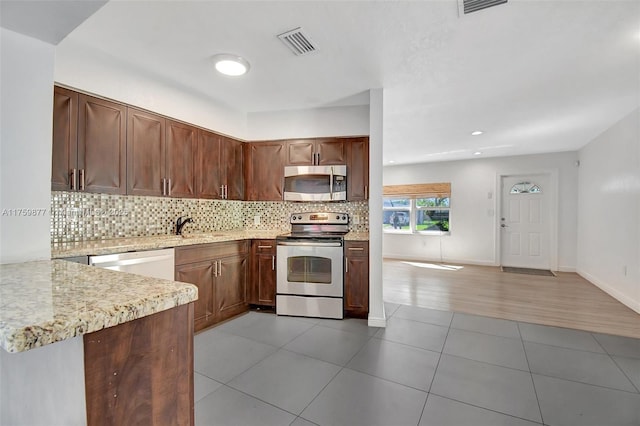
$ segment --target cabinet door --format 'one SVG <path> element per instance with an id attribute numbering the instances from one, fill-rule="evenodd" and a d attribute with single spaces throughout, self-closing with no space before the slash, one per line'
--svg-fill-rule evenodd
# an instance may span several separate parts
<path id="1" fill-rule="evenodd" d="M 247 200 L 256 201 L 279 201 L 283 200 L 284 175 L 285 151 L 285 144 L 282 142 L 259 142 L 245 144 L 245 150 L 247 153 L 248 163 L 246 168 Z"/>
<path id="2" fill-rule="evenodd" d="M 345 143 L 341 140 L 317 140 L 315 151 L 317 153 L 318 165 L 342 165 L 346 164 L 346 160 Z"/>
<path id="3" fill-rule="evenodd" d="M 197 198 L 217 199 L 221 198 L 221 190 L 222 182 L 220 176 L 220 143 L 221 136 L 212 132 L 201 130 L 199 131 L 198 152 L 198 157 L 196 170 L 197 176 Z"/>
<path id="4" fill-rule="evenodd" d="M 314 140 L 298 140 L 294 141 L 287 141 L 286 144 L 287 156 L 286 161 L 286 165 L 310 165 L 314 164 L 315 144 Z"/>
<path id="5" fill-rule="evenodd" d="M 243 200 L 245 195 L 244 186 L 244 178 L 243 169 L 244 165 L 243 150 L 243 143 L 237 140 L 225 137 L 221 137 L 221 143 L 222 161 L 219 166 L 221 173 L 225 175 L 222 180 L 226 187 L 226 198 L 232 200 Z"/>
<path id="6" fill-rule="evenodd" d="M 250 289 L 250 294 L 249 303 L 257 305 L 275 306 L 276 284 L 276 245 L 275 240 L 253 240 L 251 254 Z"/>
<path id="7" fill-rule="evenodd" d="M 77 130 L 78 108 L 78 93 L 59 87 L 54 87 L 53 118 L 52 159 L 52 167 L 51 190 L 67 190 L 71 189 L 71 184 L 70 179 L 72 169 L 77 168 Z"/>
<path id="8" fill-rule="evenodd" d="M 358 138 L 347 143 L 347 201 L 353 201 L 364 200 L 368 199 L 369 171 L 369 147 L 368 138 Z"/>
<path id="9" fill-rule="evenodd" d="M 175 280 L 193 284 L 198 287 L 198 298 L 194 303 L 194 318 L 196 331 L 206 327 L 212 323 L 214 318 L 213 270 L 213 262 L 209 261 L 176 266 L 175 275 Z"/>
<path id="10" fill-rule="evenodd" d="M 169 190 L 167 195 L 174 197 L 185 198 L 195 198 L 195 170 L 197 143 L 197 128 L 181 123 L 167 120 L 166 141 L 166 176 L 169 180 L 168 186 Z"/>
<path id="11" fill-rule="evenodd" d="M 114 194 L 126 194 L 126 106 L 81 94 L 79 98 L 78 137 L 78 149 L 79 189 L 91 192 Z"/>
<path id="12" fill-rule="evenodd" d="M 219 260 L 216 270 L 216 275 L 214 287 L 215 295 L 215 299 L 216 321 L 221 321 L 248 310 L 247 289 L 248 255 L 242 255 L 225 258 Z"/>
<path id="13" fill-rule="evenodd" d="M 368 246 L 368 242 L 345 242 L 345 296 L 344 305 L 347 316 L 358 317 L 364 317 L 368 314 L 369 300 L 369 267 Z"/>
<path id="14" fill-rule="evenodd" d="M 128 108 L 127 114 L 128 118 L 127 135 L 127 194 L 132 195 L 163 196 L 163 179 L 165 175 L 165 119 L 161 116 L 132 108 Z"/>

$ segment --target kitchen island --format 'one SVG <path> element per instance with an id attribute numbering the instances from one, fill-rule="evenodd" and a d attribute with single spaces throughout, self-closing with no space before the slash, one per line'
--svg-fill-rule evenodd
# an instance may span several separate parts
<path id="1" fill-rule="evenodd" d="M 197 298 L 197 288 L 193 285 L 123 273 L 57 260 L 0 265 L 0 357 L 1 389 L 0 424 L 59 425 L 152 423 L 157 424 L 193 424 L 193 303 Z"/>

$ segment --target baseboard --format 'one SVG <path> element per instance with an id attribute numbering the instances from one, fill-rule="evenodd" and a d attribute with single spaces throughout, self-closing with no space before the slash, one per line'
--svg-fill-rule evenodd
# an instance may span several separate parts
<path id="1" fill-rule="evenodd" d="M 600 280 L 592 275 L 588 273 L 583 271 L 577 270 L 577 273 L 585 279 L 605 292 L 620 302 L 636 312 L 640 314 L 640 302 L 633 299 L 622 293 L 608 284 Z"/>
<path id="2" fill-rule="evenodd" d="M 576 269 L 575 267 L 563 266 L 559 266 L 558 268 L 558 272 L 567 272 L 576 273 Z"/>
<path id="3" fill-rule="evenodd" d="M 438 259 L 431 259 L 403 254 L 383 253 L 383 259 L 403 260 L 408 261 L 427 262 L 439 264 L 441 263 L 454 264 L 470 265 L 487 266 L 500 266 L 493 261 L 481 261 L 465 259 L 452 259 L 448 258 Z"/>
<path id="4" fill-rule="evenodd" d="M 383 318 L 369 316 L 368 321 L 368 326 L 371 327 L 385 328 L 386 326 L 386 318 L 382 317 Z"/>

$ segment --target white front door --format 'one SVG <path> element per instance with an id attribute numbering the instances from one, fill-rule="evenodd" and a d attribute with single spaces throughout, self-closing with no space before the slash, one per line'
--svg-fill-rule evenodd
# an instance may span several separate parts
<path id="1" fill-rule="evenodd" d="M 541 269 L 550 269 L 550 207 L 548 202 L 551 198 L 550 179 L 548 175 L 519 175 L 502 177 L 502 202 L 500 220 L 501 244 L 501 265 L 506 266 Z"/>

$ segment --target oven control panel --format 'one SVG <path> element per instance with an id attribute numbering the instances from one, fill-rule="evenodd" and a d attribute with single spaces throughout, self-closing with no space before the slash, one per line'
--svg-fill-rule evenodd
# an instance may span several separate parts
<path id="1" fill-rule="evenodd" d="M 290 218 L 290 223 L 295 224 L 349 224 L 349 216 L 347 213 L 339 212 L 306 212 L 304 213 L 293 213 Z"/>

